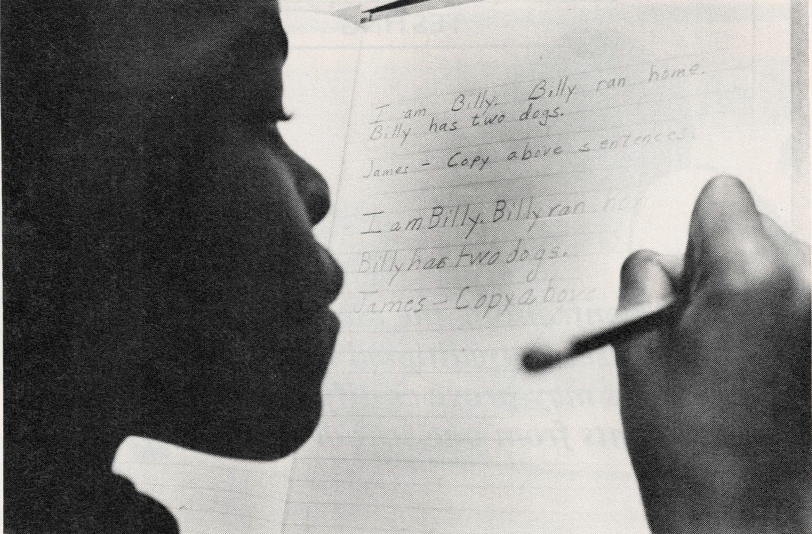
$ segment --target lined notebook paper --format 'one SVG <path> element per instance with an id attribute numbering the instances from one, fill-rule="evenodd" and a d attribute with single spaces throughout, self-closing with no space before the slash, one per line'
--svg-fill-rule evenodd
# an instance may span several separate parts
<path id="1" fill-rule="evenodd" d="M 790 205 L 789 8 L 781 3 L 759 6 L 738 2 L 631 5 L 620 3 L 539 4 L 482 2 L 369 23 L 360 29 L 327 17 L 301 14 L 286 20 L 301 85 L 288 109 L 296 118 L 285 138 L 329 178 L 334 175 L 332 212 L 319 234 L 346 270 L 346 286 L 334 307 L 342 319 L 342 330 L 325 385 L 323 418 L 313 438 L 287 461 L 269 494 L 284 491 L 282 508 L 250 527 L 257 532 L 408 533 L 541 532 L 646 532 L 645 519 L 623 440 L 613 356 L 609 348 L 536 377 L 523 374 L 518 363 L 521 349 L 547 332 L 590 324 L 615 313 L 621 261 L 640 244 L 676 250 L 684 247 L 689 209 L 702 182 L 723 171 L 747 180 L 759 204 L 781 222 L 788 222 Z M 336 61 L 346 62 L 336 83 L 322 84 L 312 69 L 320 60 L 335 70 Z M 212 509 L 245 511 L 246 499 L 227 491 Z M 334 154 L 318 157 L 328 143 Z M 186 474 L 187 487 L 199 483 Z"/>

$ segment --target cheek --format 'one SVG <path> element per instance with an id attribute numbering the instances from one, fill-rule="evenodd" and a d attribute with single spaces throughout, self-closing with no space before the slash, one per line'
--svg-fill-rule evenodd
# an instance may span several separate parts
<path id="1" fill-rule="evenodd" d="M 206 218 L 211 226 L 196 256 L 207 260 L 196 266 L 205 274 L 203 282 L 195 286 L 206 294 L 207 312 L 213 323 L 223 324 L 242 338 L 248 351 L 325 352 L 322 347 L 314 347 L 325 339 L 332 343 L 330 317 L 324 317 L 333 284 L 324 251 L 313 238 L 309 219 L 286 164 L 265 148 L 254 153 L 250 161 L 238 166 L 239 170 L 231 180 L 232 186 L 221 192 L 213 191 Z"/>
<path id="2" fill-rule="evenodd" d="M 154 166 L 145 202 L 145 219 L 140 248 L 146 295 L 142 302 L 147 320 L 154 326 L 149 352 L 154 358 L 154 384 L 145 387 L 161 415 L 154 419 L 177 431 L 180 436 L 163 436 L 170 441 L 180 441 L 194 448 L 243 457 L 270 458 L 277 452 L 288 454 L 307 439 L 318 421 L 321 383 L 334 344 L 337 323 L 325 308 L 325 269 L 321 251 L 312 237 L 310 221 L 286 160 L 252 131 L 212 119 L 218 129 L 215 136 L 195 125 L 171 138 L 175 144 L 164 144 L 156 133 Z M 278 446 L 268 444 L 268 438 L 277 436 Z M 192 429 L 185 421 L 201 421 Z M 199 432 L 185 437 L 183 432 Z"/>

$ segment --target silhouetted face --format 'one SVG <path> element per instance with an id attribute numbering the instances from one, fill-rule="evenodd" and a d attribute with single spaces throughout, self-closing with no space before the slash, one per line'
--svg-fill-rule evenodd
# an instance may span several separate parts
<path id="1" fill-rule="evenodd" d="M 337 335 L 338 320 L 328 308 L 341 287 L 341 271 L 331 256 L 313 238 L 311 228 L 324 217 L 330 204 L 324 178 L 288 148 L 275 127 L 283 117 L 280 73 L 288 50 L 275 3 L 265 2 L 223 7 L 214 2 L 208 11 L 167 2 L 148 8 L 148 19 L 116 37 L 132 44 L 128 60 L 115 64 L 116 82 L 128 86 L 129 100 L 122 127 L 139 133 L 133 164 L 142 166 L 147 185 L 140 194 L 140 242 L 134 248 L 143 291 L 139 292 L 146 330 L 146 350 L 130 374 L 139 382 L 141 433 L 202 451 L 231 456 L 268 459 L 289 454 L 310 436 L 319 418 L 320 388 Z"/>

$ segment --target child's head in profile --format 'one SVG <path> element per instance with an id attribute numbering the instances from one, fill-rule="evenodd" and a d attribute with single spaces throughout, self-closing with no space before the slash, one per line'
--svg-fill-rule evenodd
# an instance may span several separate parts
<path id="1" fill-rule="evenodd" d="M 272 459 L 287 455 L 307 441 L 320 417 L 320 389 L 338 329 L 338 320 L 328 308 L 341 287 L 341 271 L 331 256 L 313 239 L 311 229 L 329 210 L 328 188 L 320 175 L 288 148 L 275 127 L 283 119 L 281 71 L 288 48 L 275 1 L 228 2 L 175 0 L 127 5 L 76 2 L 8 5 L 4 14 L 3 120 L 14 141 L 4 140 L 4 187 L 6 326 L 6 527 L 21 532 L 109 531 L 105 525 L 128 525 L 128 507 L 105 513 L 98 503 L 127 501 L 109 470 L 117 445 L 128 435 L 136 434 L 211 453 L 241 458 Z"/>

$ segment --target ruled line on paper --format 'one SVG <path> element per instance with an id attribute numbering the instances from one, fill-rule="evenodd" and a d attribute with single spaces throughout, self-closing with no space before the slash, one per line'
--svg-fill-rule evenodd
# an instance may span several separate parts
<path id="1" fill-rule="evenodd" d="M 644 188 L 640 184 L 621 187 L 616 186 L 599 188 L 594 187 L 577 189 L 570 189 L 548 193 L 517 196 L 512 196 L 502 195 L 500 199 L 508 202 L 523 199 L 527 201 L 531 198 L 535 200 L 544 198 L 565 197 L 595 193 L 599 193 L 606 196 L 615 192 L 635 190 Z M 396 209 L 387 209 L 386 213 L 414 213 L 430 211 L 437 206 L 437 202 L 433 204 Z M 572 171 L 543 174 L 520 176 L 515 179 L 534 178 L 542 178 L 558 176 L 570 174 L 584 174 L 593 173 L 596 171 L 593 170 L 589 171 Z M 484 207 L 493 204 L 493 200 L 488 200 L 479 202 L 465 202 L 464 204 L 473 207 Z M 629 168 L 630 166 L 612 168 L 608 170 L 620 170 L 624 168 Z M 361 217 L 372 214 L 372 212 L 356 215 L 356 217 Z M 436 185 L 434 188 L 439 189 Z"/>
<path id="2" fill-rule="evenodd" d="M 221 486 L 206 486 L 171 483 L 145 482 L 139 483 L 139 487 L 162 488 L 171 488 L 175 490 L 186 490 L 196 492 L 204 491 L 220 494 L 228 494 L 239 495 L 243 497 L 247 497 L 265 502 L 267 502 L 270 498 L 266 492 L 259 493 L 240 491 Z M 279 499 L 280 503 L 286 499 Z"/>
<path id="3" fill-rule="evenodd" d="M 250 514 L 243 514 L 235 512 L 223 510 L 204 509 L 200 508 L 185 507 L 181 510 L 176 510 L 177 512 L 188 513 L 192 513 L 204 515 L 210 515 L 234 517 L 239 517 L 270 524 L 278 524 L 278 522 L 263 517 Z"/>
<path id="4" fill-rule="evenodd" d="M 442 483 L 421 482 L 385 481 L 365 481 L 354 479 L 303 479 L 291 478 L 291 483 L 306 483 L 329 484 L 340 484 L 368 486 L 400 487 L 423 488 L 443 487 Z M 479 490 L 507 490 L 516 491 L 516 485 L 496 484 L 482 484 L 458 483 L 458 486 L 465 488 Z M 548 489 L 550 485 L 546 486 L 542 485 L 523 484 L 522 488 L 528 490 L 535 490 L 542 491 Z M 568 475 L 577 474 L 577 471 L 572 470 L 565 473 Z"/>
<path id="5" fill-rule="evenodd" d="M 426 187 L 407 189 L 392 189 L 391 192 L 381 192 L 373 193 L 370 197 L 379 197 L 404 193 L 421 192 L 432 190 L 439 191 L 446 189 L 454 189 L 466 187 L 479 187 L 489 185 L 493 185 L 514 183 L 529 180 L 537 180 L 550 177 L 572 175 L 585 175 L 594 177 L 599 174 L 590 168 L 589 170 L 579 170 L 551 173 L 543 173 L 523 175 L 515 177 L 457 183 L 439 184 L 430 188 Z M 640 168 L 640 166 L 628 165 L 621 167 L 614 167 L 605 171 L 620 170 L 624 168 Z M 641 187 L 638 185 L 631 185 L 624 189 L 635 189 Z M 569 194 L 565 191 L 557 193 L 551 193 L 550 196 L 561 194 Z M 621 190 L 625 188 L 617 187 L 613 190 Z"/>
<path id="6" fill-rule="evenodd" d="M 749 45 L 741 45 L 732 47 L 724 47 L 707 51 L 693 51 L 688 53 L 676 54 L 657 58 L 658 61 L 668 61 L 690 57 L 699 56 L 707 57 L 719 52 L 733 51 L 745 49 L 749 50 Z M 593 74 L 616 70 L 623 70 L 646 65 L 648 63 L 640 62 L 636 62 L 597 69 L 592 69 L 580 71 L 568 72 L 564 71 L 556 74 L 556 76 L 577 76 Z M 400 100 L 387 99 L 388 102 L 395 103 L 402 103 L 418 101 L 432 98 L 440 96 L 445 96 L 462 92 L 466 93 L 476 91 L 483 88 L 479 86 L 469 86 L 462 89 L 458 89 L 436 93 L 421 94 L 421 96 Z M 524 79 L 491 85 L 490 87 L 495 88 L 516 86 L 534 82 L 538 80 L 539 76 L 531 78 L 524 78 Z"/>
<path id="7" fill-rule="evenodd" d="M 582 170 L 574 170 L 549 173 L 536 173 L 489 180 L 473 181 L 468 181 L 460 183 L 439 184 L 428 187 L 415 188 L 409 189 L 395 189 L 373 192 L 371 196 L 377 197 L 384 196 L 394 196 L 402 193 L 428 191 L 438 191 L 444 189 L 464 187 L 471 187 L 487 185 L 492 185 L 504 183 L 514 183 L 523 180 L 538 179 L 576 174 L 589 175 L 594 175 L 598 173 L 595 169 L 584 169 Z M 608 172 L 632 168 L 639 168 L 641 165 L 629 164 L 623 166 L 619 166 L 608 168 L 601 168 L 600 172 Z M 550 196 L 557 194 L 569 194 L 568 190 L 557 193 L 551 193 Z M 630 186 L 626 189 L 638 188 L 640 186 Z M 615 187 L 614 190 L 624 189 Z M 575 191 L 576 193 L 585 191 Z"/>
<path id="8" fill-rule="evenodd" d="M 460 465 L 483 466 L 522 468 L 533 467 L 539 467 L 534 461 L 512 461 L 508 462 L 495 460 L 491 461 L 448 460 L 428 459 L 383 458 L 363 457 L 329 456 L 302 456 L 297 459 L 304 461 L 320 462 L 325 461 L 366 463 L 375 464 L 405 464 L 434 465 Z M 595 472 L 616 473 L 617 469 L 597 469 L 597 467 Z M 567 472 L 578 473 L 576 469 L 564 471 Z"/>
<path id="9" fill-rule="evenodd" d="M 437 286 L 433 285 L 424 287 L 402 287 L 398 288 L 386 287 L 382 287 L 375 289 L 376 292 L 385 293 L 400 293 L 412 291 L 455 291 L 460 289 L 459 285 L 449 286 Z M 520 282 L 506 281 L 497 283 L 493 282 L 488 282 L 479 284 L 467 283 L 466 287 L 474 288 L 483 287 L 509 287 L 524 284 Z M 566 277 L 560 276 L 549 276 L 545 277 L 545 281 L 552 279 L 558 281 L 564 281 L 568 280 L 577 281 L 583 281 L 592 280 L 602 282 L 603 278 L 596 277 L 591 279 L 578 276 Z M 561 304 L 556 302 L 552 302 L 549 304 Z"/>
<path id="10" fill-rule="evenodd" d="M 461 145 L 440 147 L 428 150 L 423 150 L 411 152 L 390 152 L 391 157 L 397 157 L 429 154 L 438 152 L 467 149 L 500 144 L 507 144 L 516 142 L 536 140 L 552 137 L 602 132 L 623 129 L 627 129 L 634 126 L 638 126 L 668 122 L 660 119 L 657 119 L 600 129 L 573 130 L 564 132 L 556 132 L 546 133 L 535 136 L 529 136 L 514 138 L 508 138 L 485 141 L 480 143 L 470 143 Z M 713 110 L 698 114 L 693 114 L 692 117 L 697 118 L 718 113 Z"/>
<path id="11" fill-rule="evenodd" d="M 222 471 L 227 473 L 236 471 L 261 476 L 263 475 L 263 468 L 249 468 L 232 465 L 212 465 L 196 463 L 184 463 L 153 461 L 147 461 L 125 460 L 117 463 L 122 466 L 128 465 L 143 466 L 166 467 L 194 470 L 201 470 L 205 471 L 210 470 Z"/>
<path id="12" fill-rule="evenodd" d="M 285 522 L 283 526 L 290 527 L 301 527 L 306 528 L 308 532 L 312 529 L 324 530 L 335 533 L 337 529 L 345 529 L 354 534 L 363 534 L 369 532 L 384 532 L 386 533 L 393 532 L 421 534 L 436 534 L 436 531 L 418 530 L 411 528 L 405 529 L 401 527 L 386 528 L 382 527 L 371 528 L 367 526 L 360 526 L 356 524 L 338 525 L 334 523 L 321 524 L 309 522 Z"/>
<path id="13" fill-rule="evenodd" d="M 569 111 L 570 115 L 581 113 L 606 111 L 625 108 L 642 106 L 655 103 L 667 102 L 677 100 L 700 97 L 725 93 L 736 94 L 736 89 L 732 93 L 729 88 L 713 91 L 704 91 L 700 94 L 676 95 L 625 103 L 611 106 L 577 109 Z M 748 64 L 715 70 L 707 74 L 706 80 L 715 76 L 720 76 L 731 72 L 744 71 L 750 68 Z M 448 110 L 447 105 L 441 108 L 431 109 L 424 108 L 427 114 L 436 117 L 452 113 L 457 113 L 457 110 Z M 499 100 L 498 104 L 501 108 L 516 104 L 527 104 L 530 100 L 525 96 L 514 100 Z M 446 94 L 463 94 L 477 91 L 492 90 L 500 85 L 471 88 L 449 92 Z M 375 124 L 403 120 L 401 116 L 387 117 L 383 116 L 375 119 Z M 623 87 L 647 86 L 649 82 L 643 81 L 627 82 Z M 597 93 L 593 90 L 587 91 L 574 90 L 570 96 L 581 95 L 589 95 L 593 96 Z M 515 120 L 500 124 L 508 124 L 512 122 L 520 122 Z M 455 131 L 460 131 L 471 127 L 464 127 Z M 398 103 L 393 101 L 390 105 Z"/>
<path id="14" fill-rule="evenodd" d="M 408 247 L 399 247 L 395 245 L 382 248 L 366 248 L 346 251 L 341 253 L 336 253 L 335 256 L 341 258 L 351 256 L 356 256 L 363 252 L 401 251 L 406 252 L 421 250 L 457 249 L 462 245 L 473 247 L 505 244 L 505 245 L 514 243 L 520 238 L 474 241 L 464 241 L 445 242 L 435 245 Z M 540 242 L 551 239 L 573 237 L 611 235 L 614 231 L 609 230 L 605 231 L 594 231 L 572 232 L 553 234 L 547 234 L 537 237 L 521 237 L 521 239 L 527 243 Z M 519 223 L 526 222 L 520 220 L 515 222 Z"/>

